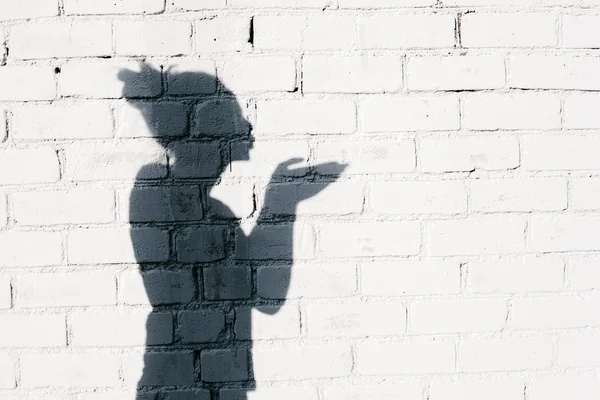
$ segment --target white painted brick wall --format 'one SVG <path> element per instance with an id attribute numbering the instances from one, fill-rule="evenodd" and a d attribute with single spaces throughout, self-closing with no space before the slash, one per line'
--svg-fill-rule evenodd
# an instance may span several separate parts
<path id="1" fill-rule="evenodd" d="M 0 0 L 0 400 L 35 400 L 597 400 L 600 396 L 600 113 L 600 0 Z"/>

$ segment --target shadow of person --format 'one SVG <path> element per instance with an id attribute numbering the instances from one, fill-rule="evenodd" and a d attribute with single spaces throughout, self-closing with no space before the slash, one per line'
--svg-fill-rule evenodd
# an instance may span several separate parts
<path id="1" fill-rule="evenodd" d="M 244 117 L 235 96 L 214 77 L 200 72 L 169 73 L 167 95 L 150 99 L 132 99 L 135 89 L 164 81 L 162 71 L 141 63 L 141 71 L 121 70 L 119 75 L 128 107 L 143 116 L 148 131 L 166 150 L 169 159 L 166 177 L 159 179 L 147 179 L 156 176 L 157 164 L 147 165 L 140 169 L 130 199 L 129 218 L 132 242 L 147 295 L 152 307 L 146 326 L 147 333 L 143 372 L 137 386 L 138 398 L 157 400 L 243 400 L 255 386 L 252 361 L 252 310 L 275 315 L 283 304 L 289 283 L 291 268 L 282 268 L 274 284 L 281 300 L 263 299 L 257 295 L 257 267 L 273 261 L 292 264 L 295 211 L 299 202 L 313 196 L 328 184 L 306 185 L 305 190 L 295 190 L 295 196 L 284 195 L 272 185 L 267 186 L 263 207 L 250 234 L 246 235 L 239 225 L 242 215 L 209 194 L 231 162 L 248 160 L 253 144 L 251 126 Z M 291 185 L 301 185 L 313 173 L 308 167 L 293 168 L 301 159 L 293 159 L 281 163 L 274 171 L 271 182 L 281 181 L 282 177 L 297 177 L 286 181 Z M 169 234 L 170 252 L 167 260 L 147 259 L 153 243 L 140 228 L 156 227 Z M 335 178 L 346 167 L 332 162 L 327 166 Z M 285 216 L 279 218 L 268 211 L 286 209 Z M 246 199 L 250 204 L 254 201 L 251 193 Z"/>

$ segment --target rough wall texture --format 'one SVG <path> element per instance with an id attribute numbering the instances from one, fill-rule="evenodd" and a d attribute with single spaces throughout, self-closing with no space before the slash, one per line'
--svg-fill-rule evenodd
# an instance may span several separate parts
<path id="1" fill-rule="evenodd" d="M 0 399 L 59 400 L 278 400 L 555 400 L 600 398 L 600 258 L 600 94 L 600 0 L 166 0 L 22 0 L 0 0 Z"/>

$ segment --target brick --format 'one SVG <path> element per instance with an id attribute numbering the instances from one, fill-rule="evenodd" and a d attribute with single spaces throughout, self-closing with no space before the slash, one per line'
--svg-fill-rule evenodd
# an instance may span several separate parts
<path id="1" fill-rule="evenodd" d="M 203 281 L 204 297 L 209 300 L 230 300 L 249 299 L 252 294 L 252 282 L 250 269 L 246 267 L 218 267 L 214 268 L 208 268 L 204 269 Z"/>
<path id="2" fill-rule="evenodd" d="M 230 150 L 232 159 L 231 170 L 225 176 L 260 176 L 268 177 L 276 171 L 279 175 L 294 176 L 303 175 L 302 170 L 307 167 L 309 150 L 307 141 L 258 141 L 253 143 L 245 142 L 233 143 Z M 299 160 L 292 170 L 275 170 L 279 163 L 298 158 Z M 248 160 L 249 156 L 253 163 L 234 162 Z"/>
<path id="3" fill-rule="evenodd" d="M 549 368 L 553 364 L 554 356 L 554 346 L 552 340 L 548 338 L 513 338 L 511 339 L 464 340 L 460 342 L 459 357 L 459 364 L 463 372 L 521 371 L 526 370 L 536 370 Z"/>
<path id="4" fill-rule="evenodd" d="M 455 371 L 455 350 L 453 342 L 443 341 L 434 341 L 413 343 L 409 342 L 401 343 L 385 343 L 366 341 L 357 345 L 357 365 L 359 375 L 368 376 L 415 375 L 437 373 L 449 373 Z"/>
<path id="5" fill-rule="evenodd" d="M 192 136 L 203 137 L 230 137 L 241 136 L 246 137 L 249 135 L 250 125 L 246 119 L 248 110 L 246 104 L 241 104 L 235 99 L 219 99 L 206 101 L 196 105 L 193 116 L 192 125 Z"/>
<path id="6" fill-rule="evenodd" d="M 187 270 L 157 270 L 141 273 L 138 271 L 128 271 L 121 276 L 118 282 L 118 291 L 119 303 L 131 305 L 143 305 L 184 304 L 190 303 L 195 295 L 195 282 L 191 272 L 188 268 Z"/>
<path id="7" fill-rule="evenodd" d="M 221 169 L 221 154 L 217 142 L 205 142 L 201 143 L 195 142 L 175 142 L 169 146 L 169 155 L 170 168 L 172 175 L 176 178 L 202 178 L 217 177 Z"/>
<path id="8" fill-rule="evenodd" d="M 106 305 L 116 305 L 116 281 L 113 274 L 101 272 L 78 272 L 60 273 L 29 274 L 17 276 L 17 285 L 16 304 L 21 308 L 37 308 L 83 306 Z"/>
<path id="9" fill-rule="evenodd" d="M 284 398 L 290 400 L 319 400 L 317 388 L 313 387 L 292 387 L 288 388 L 282 387 L 260 387 L 250 391 L 243 389 L 221 389 L 219 399 L 224 400 L 278 400 Z"/>
<path id="10" fill-rule="evenodd" d="M 219 260 L 225 257 L 225 232 L 223 228 L 217 227 L 203 226 L 203 227 L 187 229 L 176 236 L 177 260 L 184 262 L 209 262 Z"/>
<path id="11" fill-rule="evenodd" d="M 352 368 L 352 357 L 349 345 L 331 345 L 325 346 L 290 347 L 266 349 L 253 349 L 252 354 L 256 381 L 281 381 L 302 379 L 332 378 L 349 376 Z M 327 360 L 326 364 L 321 360 Z"/>
<path id="12" fill-rule="evenodd" d="M 568 274 L 571 288 L 575 290 L 587 290 L 600 288 L 600 270 L 598 267 L 599 261 L 597 257 L 591 256 L 574 256 L 569 259 Z"/>
<path id="13" fill-rule="evenodd" d="M 65 14 L 70 15 L 127 14 L 150 14 L 159 13 L 164 10 L 164 2 L 161 0 L 120 0 L 116 1 L 100 0 L 63 0 Z"/>
<path id="14" fill-rule="evenodd" d="M 594 136 L 587 136 L 565 135 L 558 134 L 540 136 L 534 135 L 525 137 L 523 143 L 523 168 L 530 171 L 543 170 L 595 170 L 600 169 L 600 160 L 595 156 L 600 145 L 600 139 Z M 568 153 L 568 157 L 563 156 Z"/>
<path id="15" fill-rule="evenodd" d="M 147 352 L 142 356 L 140 355 L 125 357 L 123 361 L 123 378 L 128 387 L 161 386 L 191 386 L 194 382 L 194 360 L 192 352 L 181 352 L 161 351 L 159 352 Z M 140 372 L 143 367 L 143 374 L 140 378 Z M 151 396 L 147 400 L 153 400 Z"/>
<path id="16" fill-rule="evenodd" d="M 194 10 L 217 9 L 226 8 L 226 0 L 209 0 L 201 2 L 194 0 L 173 0 L 172 5 L 177 8 L 185 10 Z"/>
<path id="17" fill-rule="evenodd" d="M 12 290 L 10 277 L 6 275 L 0 275 L 0 309 L 10 309 L 12 306 Z"/>
<path id="18" fill-rule="evenodd" d="M 162 102 L 158 103 L 142 102 L 127 102 L 122 104 L 118 111 L 118 127 L 119 137 L 125 137 L 129 138 L 140 137 L 179 137 L 187 135 L 188 131 L 188 112 L 187 108 L 184 104 L 176 102 Z"/>
<path id="19" fill-rule="evenodd" d="M 409 90 L 465 90 L 496 89 L 505 87 L 505 69 L 503 57 L 499 56 L 419 56 L 409 58 L 407 65 L 407 86 Z"/>
<path id="20" fill-rule="evenodd" d="M 215 93 L 217 89 L 216 70 L 214 62 L 209 60 L 185 59 L 169 60 L 166 72 L 168 93 L 175 95 L 186 95 L 209 94 Z"/>
<path id="21" fill-rule="evenodd" d="M 416 222 L 341 223 L 321 223 L 318 227 L 320 238 L 320 249 L 319 254 L 324 257 L 365 257 L 411 255 L 418 254 L 421 246 L 420 223 Z"/>
<path id="22" fill-rule="evenodd" d="M 537 0 L 445 0 L 444 3 L 447 6 L 513 6 L 532 6 L 538 4 Z"/>
<path id="23" fill-rule="evenodd" d="M 374 212 L 380 214 L 402 215 L 411 214 L 452 214 L 463 213 L 467 211 L 467 196 L 464 183 L 459 181 L 422 181 L 388 182 L 372 182 L 371 187 L 371 207 Z"/>
<path id="24" fill-rule="evenodd" d="M 476 12 L 463 15 L 461 22 L 461 37 L 462 45 L 466 47 L 552 47 L 557 45 L 556 14 L 523 12 L 515 13 L 494 13 Z"/>
<path id="25" fill-rule="evenodd" d="M 2 192 L 0 192 L 0 228 L 6 226 L 8 218 L 7 201 L 6 195 Z"/>
<path id="26" fill-rule="evenodd" d="M 103 263 L 105 264 L 166 261 L 169 253 L 168 238 L 167 232 L 156 228 L 137 228 L 133 229 L 121 228 L 82 228 L 69 231 L 67 242 L 69 264 L 78 264 Z"/>
<path id="27" fill-rule="evenodd" d="M 457 262 L 425 260 L 427 261 L 410 261 L 378 262 L 364 264 L 362 268 L 362 294 L 368 296 L 404 296 L 438 294 L 455 294 L 460 292 L 460 266 Z"/>
<path id="28" fill-rule="evenodd" d="M 600 395 L 600 380 L 593 376 L 583 373 L 576 376 L 559 376 L 537 377 L 532 379 L 528 386 L 528 395 L 530 400 L 559 400 L 571 398 L 576 398 L 582 400 L 592 400 L 596 398 Z"/>
<path id="29" fill-rule="evenodd" d="M 153 97 L 159 95 L 162 91 L 161 73 L 155 66 L 144 62 L 132 62 L 116 60 L 71 60 L 62 65 L 59 79 L 62 96 L 74 96 L 88 98 L 111 98 L 132 97 Z"/>
<path id="30" fill-rule="evenodd" d="M 111 391 L 106 391 L 98 392 L 82 393 L 77 400 L 128 400 L 136 397 L 136 393 L 130 390 L 124 389 L 123 390 Z M 142 397 L 141 400 L 147 400 L 151 399 L 151 397 Z M 148 396 L 152 396 L 151 394 Z"/>
<path id="31" fill-rule="evenodd" d="M 119 382 L 119 361 L 117 355 L 88 354 L 84 355 L 74 354 L 30 354 L 21 356 L 20 360 L 21 374 L 21 382 L 24 388 L 48 387 L 61 388 L 71 387 L 76 388 L 84 388 L 117 386 Z"/>
<path id="32" fill-rule="evenodd" d="M 248 379 L 248 355 L 246 349 L 215 349 L 202 352 L 200 361 L 201 367 L 202 380 L 208 382 L 219 382 L 244 381 Z"/>
<path id="33" fill-rule="evenodd" d="M 5 0 L 0 6 L 0 20 L 4 21 L 9 20 L 25 19 L 41 17 L 50 17 L 59 15 L 59 11 L 58 2 L 53 0 Z"/>
<path id="34" fill-rule="evenodd" d="M 303 48 L 309 50 L 322 50 L 345 49 L 349 49 L 353 48 L 354 42 L 354 37 L 355 25 L 353 16 L 340 16 L 316 15 L 307 17 L 306 27 L 303 32 Z M 335 27 L 335 29 L 330 28 Z"/>
<path id="35" fill-rule="evenodd" d="M 600 304 L 600 300 L 596 298 L 585 299 L 569 297 L 562 297 L 558 298 L 538 298 L 518 299 L 512 300 L 511 315 L 509 323 L 509 328 L 514 329 L 535 329 L 539 330 L 548 329 L 575 328 L 600 325 L 600 319 L 594 311 Z"/>
<path id="36" fill-rule="evenodd" d="M 358 22 L 358 46 L 362 49 L 387 49 L 410 48 L 446 48 L 453 47 L 455 43 L 455 17 L 451 14 L 417 14 L 413 15 L 400 15 L 396 16 L 386 15 L 378 15 L 361 18 Z M 347 0 L 351 1 L 366 1 L 364 0 Z"/>
<path id="37" fill-rule="evenodd" d="M 207 309 L 196 311 L 182 311 L 179 315 L 178 320 L 177 335 L 183 343 L 199 343 L 214 342 L 218 340 L 220 336 L 224 333 L 226 328 L 225 323 L 225 315 L 223 311 L 218 309 Z"/>
<path id="38" fill-rule="evenodd" d="M 267 214 L 284 215 L 322 215 L 326 214 L 341 215 L 356 214 L 361 212 L 363 207 L 363 189 L 362 184 L 342 182 L 335 183 L 315 183 L 293 184 L 279 184 L 271 185 L 266 188 L 264 209 L 261 211 Z M 340 203 L 340 199 L 345 197 L 346 201 Z"/>
<path id="39" fill-rule="evenodd" d="M 600 107 L 600 95 L 596 93 L 575 93 L 568 93 L 564 98 L 564 107 L 563 111 L 564 115 L 563 120 L 563 126 L 568 129 L 596 129 L 600 128 L 600 117 L 593 111 Z"/>
<path id="40" fill-rule="evenodd" d="M 597 239 L 600 232 L 599 217 L 591 216 L 567 215 L 558 217 L 554 216 L 538 215 L 531 218 L 529 226 L 529 247 L 531 251 L 541 252 L 554 251 L 552 252 L 600 250 L 600 243 Z"/>
<path id="41" fill-rule="evenodd" d="M 364 132 L 373 133 L 400 131 L 418 131 L 425 130 L 429 131 L 450 130 L 460 129 L 459 102 L 456 96 L 419 96 L 413 97 L 395 96 L 393 97 L 372 97 L 364 101 L 362 107 L 362 128 Z"/>
<path id="42" fill-rule="evenodd" d="M 112 112 L 108 104 L 91 102 L 87 103 L 75 103 L 69 101 L 65 102 L 58 102 L 51 105 L 26 105 L 12 108 L 12 117 L 11 138 L 21 141 L 42 140 L 87 139 L 104 139 L 113 137 L 113 121 Z"/>
<path id="43" fill-rule="evenodd" d="M 410 334 L 433 334 L 475 332 L 499 332 L 504 328 L 507 315 L 507 302 L 503 299 L 459 299 L 455 300 L 438 300 L 413 302 L 409 309 L 410 321 L 409 326 Z"/>
<path id="44" fill-rule="evenodd" d="M 0 266 L 13 267 L 31 267 L 59 265 L 62 261 L 62 241 L 60 232 L 30 231 L 26 232 L 22 231 L 6 231 L 0 233 Z"/>
<path id="45" fill-rule="evenodd" d="M 256 226 L 247 237 L 239 228 L 236 233 L 236 258 L 246 260 L 259 260 L 274 259 L 283 260 L 312 258 L 315 250 L 315 239 L 313 231 L 309 225 L 299 224 L 293 225 L 289 223 L 281 223 L 277 224 L 261 224 Z"/>
<path id="46" fill-rule="evenodd" d="M 472 217 L 461 220 L 452 220 L 431 222 L 428 227 L 429 245 L 429 254 L 435 256 L 494 254 L 518 253 L 524 250 L 525 244 L 525 220 L 517 216 L 486 216 L 484 217 Z"/>
<path id="47" fill-rule="evenodd" d="M 247 184 L 236 182 L 221 181 L 220 183 L 211 187 L 208 200 L 208 212 L 213 216 L 226 219 L 239 218 L 246 218 L 252 215 L 255 211 L 254 186 L 251 184 Z"/>
<path id="48" fill-rule="evenodd" d="M 259 267 L 257 276 L 258 295 L 264 298 L 288 299 L 297 298 L 325 298 L 348 297 L 356 293 L 356 266 L 349 264 L 335 264 L 331 265 L 312 266 L 304 268 L 294 267 L 293 275 L 290 266 L 271 266 Z"/>
<path id="49" fill-rule="evenodd" d="M 58 157 L 55 151 L 50 148 L 32 148 L 30 149 L 0 150 L 0 185 L 8 185 L 15 184 L 20 185 L 27 184 L 55 182 L 60 178 Z"/>
<path id="50" fill-rule="evenodd" d="M 16 224 L 23 225 L 50 225 L 96 223 L 107 223 L 115 220 L 114 191 L 105 189 L 78 188 L 65 191 L 42 191 L 20 192 L 13 194 L 13 217 Z"/>
<path id="51" fill-rule="evenodd" d="M 542 292 L 555 292 L 563 289 L 564 271 L 564 261 L 557 257 L 549 256 L 541 257 L 520 257 L 516 259 L 506 259 L 495 261 L 473 261 L 468 264 L 468 290 L 476 293 L 519 293 Z M 540 279 L 541 275 L 545 279 Z"/>
<path id="52" fill-rule="evenodd" d="M 303 92 L 308 93 L 370 93 L 397 92 L 402 88 L 402 60 L 397 56 L 306 56 L 303 60 Z"/>
<path id="53" fill-rule="evenodd" d="M 8 128 L 7 111 L 4 107 L 0 107 L 0 143 L 2 143 L 6 141 L 8 133 Z M 0 30 L 0 42 L 4 39 Z M 3 51 L 2 47 L 1 49 L 0 47 L 0 51 Z"/>
<path id="54" fill-rule="evenodd" d="M 62 347 L 66 346 L 66 333 L 65 316 L 58 314 L 48 314 L 44 315 L 4 315 L 0 317 L 0 321 L 3 327 L 0 332 L 1 348 L 9 348 L 22 347 L 26 348 L 39 347 Z"/>
<path id="55" fill-rule="evenodd" d="M 514 56 L 510 58 L 510 67 L 509 84 L 511 88 L 536 89 L 569 89 L 592 90 L 600 90 L 600 79 L 595 73 L 600 67 L 600 57 L 582 56 L 578 57 L 570 55 L 564 56 L 529 55 L 527 56 Z"/>
<path id="56" fill-rule="evenodd" d="M 246 267 L 230 267 L 225 269 L 221 268 L 208 268 L 204 270 L 203 286 L 204 290 L 204 297 L 209 300 L 227 300 L 246 299 L 251 298 L 253 287 L 250 269 Z"/>
<path id="57" fill-rule="evenodd" d="M 53 100 L 56 96 L 56 88 L 53 68 L 46 66 L 0 66 L 0 85 L 3 89 L 0 93 L 0 101 L 21 101 L 44 100 Z"/>
<path id="58" fill-rule="evenodd" d="M 191 27 L 188 21 L 174 20 L 167 20 L 148 19 L 140 21 L 115 21 L 115 47 L 117 55 L 125 55 L 129 56 L 144 55 L 157 55 L 168 56 L 185 55 L 191 53 L 190 35 L 191 37 Z"/>
<path id="59" fill-rule="evenodd" d="M 370 302 L 365 303 L 330 304 L 326 305 L 308 305 L 307 310 L 307 317 L 306 322 L 308 329 L 308 335 L 312 337 L 355 337 L 392 336 L 404 335 L 406 328 L 406 307 L 401 303 L 382 303 Z"/>
<path id="60" fill-rule="evenodd" d="M 160 145 L 147 141 L 141 141 L 118 144 L 70 145 L 65 148 L 65 179 L 73 181 L 122 180 L 132 181 L 137 180 L 164 178 L 167 172 L 165 150 Z"/>
<path id="61" fill-rule="evenodd" d="M 71 315 L 70 319 L 71 345 L 77 347 L 99 347 L 153 345 L 170 344 L 173 339 L 173 325 L 171 313 L 153 313 L 120 311 L 98 312 L 87 311 Z"/>
<path id="62" fill-rule="evenodd" d="M 558 348 L 557 363 L 562 366 L 567 367 L 596 367 L 600 361 L 600 339 L 599 337 L 577 334 L 560 338 L 558 344 Z"/>
<path id="63" fill-rule="evenodd" d="M 408 383 L 400 383 L 398 384 L 380 384 L 376 386 L 355 385 L 349 386 L 336 386 L 326 387 L 324 391 L 324 400 L 345 400 L 349 399 L 356 400 L 369 400 L 375 398 L 382 400 L 393 400 L 399 397 L 406 400 L 418 400 L 422 399 L 423 389 L 421 385 Z"/>
<path id="64" fill-rule="evenodd" d="M 251 8 L 255 7 L 260 8 L 297 8 L 310 9 L 314 8 L 319 9 L 323 9 L 332 5 L 331 0 L 233 0 L 230 6 L 237 8 Z"/>
<path id="65" fill-rule="evenodd" d="M 160 186 L 158 187 L 134 187 L 129 192 L 128 201 L 121 213 L 123 219 L 132 222 L 173 222 L 177 221 L 186 222 L 198 221 L 202 219 L 203 215 L 202 207 L 200 197 L 200 189 L 196 186 Z"/>
<path id="66" fill-rule="evenodd" d="M 211 19 L 201 19 L 195 23 L 196 52 L 201 53 L 239 52 L 252 46 L 249 42 L 250 36 L 250 18 L 246 17 L 218 17 Z"/>
<path id="67" fill-rule="evenodd" d="M 474 400 L 484 398 L 491 400 L 522 400 L 525 389 L 525 384 L 522 380 L 516 379 L 493 380 L 487 379 L 484 380 L 447 382 L 437 382 L 433 383 L 430 389 L 429 396 L 430 400 L 451 400 L 455 399 Z"/>
<path id="68" fill-rule="evenodd" d="M 251 56 L 253 57 L 235 58 L 231 59 L 225 62 L 221 70 L 218 70 L 219 77 L 227 89 L 237 93 L 260 92 L 292 92 L 296 90 L 296 65 L 295 60 L 289 57 Z"/>
<path id="69" fill-rule="evenodd" d="M 329 163 L 334 162 L 347 165 L 343 173 L 348 175 L 363 174 L 377 174 L 411 172 L 415 169 L 416 164 L 415 145 L 413 140 L 386 140 L 365 139 L 358 141 L 343 140 L 319 142 L 314 151 L 315 167 L 320 174 L 337 174 Z"/>
<path id="70" fill-rule="evenodd" d="M 17 59 L 39 59 L 63 57 L 70 57 L 109 56 L 112 52 L 112 30 L 110 21 L 94 20 L 87 21 L 63 21 L 37 22 L 33 24 L 16 25 L 11 30 L 10 57 Z"/>
<path id="71" fill-rule="evenodd" d="M 0 389 L 12 389 L 16 388 L 17 382 L 17 373 L 16 369 L 15 360 L 12 356 L 4 355 L 0 355 Z"/>
<path id="72" fill-rule="evenodd" d="M 187 390 L 181 390 L 166 392 L 164 394 L 164 399 L 167 400 L 210 400 L 210 391 L 206 389 L 189 389 Z"/>
<path id="73" fill-rule="evenodd" d="M 600 42 L 598 39 L 600 32 L 599 28 L 600 24 L 600 16 L 596 15 L 580 15 L 566 14 L 562 16 L 562 46 L 568 48 L 600 48 Z"/>
<path id="74" fill-rule="evenodd" d="M 478 170 L 490 171 L 497 170 L 509 170 L 517 168 L 520 164 L 519 149 L 519 141 L 513 137 L 455 137 L 453 138 L 430 138 L 422 140 L 420 150 L 421 168 L 422 172 L 432 172 L 437 173 L 463 171 L 468 172 Z"/>
<path id="75" fill-rule="evenodd" d="M 266 340 L 295 338 L 300 336 L 301 323 L 300 322 L 300 313 L 297 306 L 291 305 L 290 306 L 274 307 L 267 306 L 263 307 L 244 307 L 236 308 L 235 332 L 236 338 L 243 340 Z"/>
<path id="76" fill-rule="evenodd" d="M 353 133 L 356 128 L 356 107 L 352 101 L 342 100 L 276 100 L 274 101 L 260 101 L 257 105 L 258 120 L 255 134 L 326 134 Z"/>
<path id="77" fill-rule="evenodd" d="M 465 127 L 471 130 L 488 130 L 492 131 L 499 130 L 538 129 L 558 129 L 561 123 L 560 114 L 560 99 L 557 95 L 550 93 L 522 93 L 481 93 L 468 95 L 464 103 L 464 114 L 463 119 Z"/>
<path id="78" fill-rule="evenodd" d="M 288 49 L 299 50 L 303 48 L 303 43 L 304 31 L 307 27 L 307 18 L 303 16 L 256 16 L 254 19 L 254 47 L 258 49 Z"/>
<path id="79" fill-rule="evenodd" d="M 534 211 L 557 211 L 567 209 L 567 184 L 564 179 L 554 178 L 524 178 L 522 179 L 484 179 L 472 180 L 470 184 L 471 206 L 473 210 L 482 212 L 515 211 L 529 212 Z"/>
<path id="80" fill-rule="evenodd" d="M 316 15 L 312 16 L 258 16 L 254 18 L 255 33 L 254 40 L 255 47 L 259 49 L 275 49 L 298 50 L 302 49 L 317 50 L 352 49 L 354 42 L 354 19 L 350 16 L 325 16 Z M 335 30 L 331 30 L 331 26 L 336 26 Z"/>

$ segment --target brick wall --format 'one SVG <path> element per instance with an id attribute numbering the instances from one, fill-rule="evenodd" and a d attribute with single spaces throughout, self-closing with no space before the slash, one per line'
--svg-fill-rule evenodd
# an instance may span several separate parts
<path id="1" fill-rule="evenodd" d="M 600 398 L 600 136 L 600 0 L 51 0 L 0 0 L 0 398 L 11 400 L 392 400 L 590 400 Z"/>

